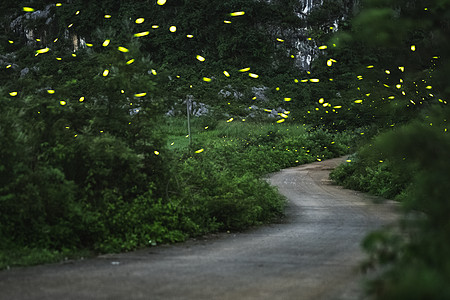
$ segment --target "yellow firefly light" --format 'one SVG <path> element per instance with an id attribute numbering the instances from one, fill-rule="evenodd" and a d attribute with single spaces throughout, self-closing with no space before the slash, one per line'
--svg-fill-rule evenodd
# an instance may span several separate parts
<path id="1" fill-rule="evenodd" d="M 47 46 L 47 48 L 40 49 L 35 52 L 39 54 L 40 54 L 48 52 L 50 50 Z"/>
<path id="2" fill-rule="evenodd" d="M 142 37 L 148 35 L 149 35 L 149 31 L 144 31 L 146 32 L 142 32 L 134 34 L 134 37 Z"/>

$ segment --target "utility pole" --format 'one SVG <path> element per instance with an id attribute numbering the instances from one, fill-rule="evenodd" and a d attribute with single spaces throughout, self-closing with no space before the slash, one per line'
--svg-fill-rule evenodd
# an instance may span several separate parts
<path id="1" fill-rule="evenodd" d="M 187 116 L 188 132 L 189 142 L 189 146 L 191 146 L 192 142 L 191 132 L 190 119 L 190 111 L 191 109 L 190 104 L 190 100 L 189 95 L 186 100 L 187 108 Z"/>

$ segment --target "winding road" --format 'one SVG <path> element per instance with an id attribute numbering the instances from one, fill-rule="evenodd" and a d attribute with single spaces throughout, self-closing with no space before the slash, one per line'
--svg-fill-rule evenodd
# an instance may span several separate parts
<path id="1" fill-rule="evenodd" d="M 395 221 L 397 216 L 395 203 L 374 204 L 372 197 L 332 185 L 328 177 L 330 170 L 346 159 L 338 158 L 287 169 L 270 175 L 267 180 L 289 199 L 286 217 L 281 223 L 257 228 L 243 233 L 214 235 L 175 245 L 165 245 L 122 254 L 105 255 L 92 259 L 14 269 L 0 272 L 0 299 L 231 299 L 235 300 L 246 299 L 341 299 L 363 299 L 361 285 L 362 278 L 357 269 L 365 254 L 360 249 L 360 243 L 364 236 L 372 230 Z"/>

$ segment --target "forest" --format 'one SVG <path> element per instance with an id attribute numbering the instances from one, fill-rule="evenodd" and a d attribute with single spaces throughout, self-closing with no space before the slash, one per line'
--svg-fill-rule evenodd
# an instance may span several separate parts
<path id="1" fill-rule="evenodd" d="M 177 242 L 212 232 L 240 231 L 282 218 L 286 202 L 262 177 L 267 174 L 288 167 L 345 155 L 350 159 L 331 173 L 331 178 L 340 185 L 398 201 L 402 206 L 401 225 L 370 233 L 361 244 L 371 259 L 363 267 L 382 269 L 378 277 L 371 280 L 368 292 L 378 299 L 450 299 L 450 218 L 450 158 L 450 139 L 448 129 L 450 89 L 447 76 L 450 71 L 450 0 L 314 0 L 311 7 L 299 0 L 230 0 L 218 1 L 196 0 L 66 0 L 59 2 L 44 0 L 1 1 L 0 7 L 0 269 L 99 254 L 125 251 Z"/>

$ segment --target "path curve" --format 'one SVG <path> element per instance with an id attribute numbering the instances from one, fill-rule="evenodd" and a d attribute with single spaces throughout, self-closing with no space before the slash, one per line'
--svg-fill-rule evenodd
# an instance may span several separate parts
<path id="1" fill-rule="evenodd" d="M 124 254 L 104 255 L 94 259 L 10 270 L 0 272 L 0 299 L 234 299 L 327 299 L 361 299 L 358 266 L 364 256 L 360 249 L 360 241 L 369 231 L 394 221 L 397 216 L 394 203 L 374 204 L 369 197 L 363 194 L 331 185 L 328 177 L 329 171 L 345 159 L 339 158 L 283 170 L 269 176 L 268 180 L 280 190 L 289 200 L 286 219 L 281 223 L 263 227 L 237 234 L 224 234 L 193 240 L 177 245 L 161 246 Z"/>

